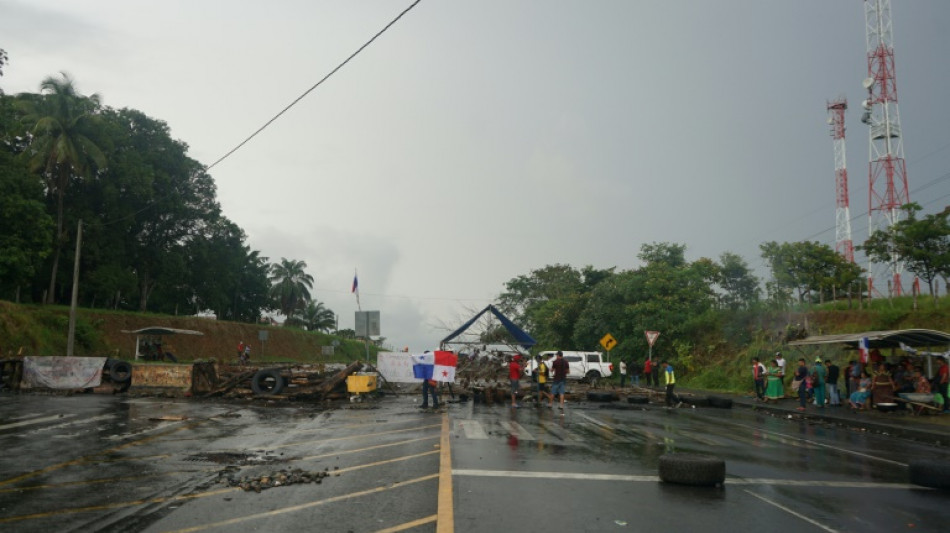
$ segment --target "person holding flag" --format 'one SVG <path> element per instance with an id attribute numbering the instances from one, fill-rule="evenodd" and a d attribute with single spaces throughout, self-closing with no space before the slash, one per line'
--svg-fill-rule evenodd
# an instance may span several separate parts
<path id="1" fill-rule="evenodd" d="M 457 363 L 457 357 L 454 353 L 447 351 L 427 351 L 420 355 L 413 354 L 411 358 L 413 363 L 413 373 L 415 378 L 422 380 L 422 388 L 423 402 L 420 407 L 424 409 L 428 409 L 430 394 L 433 401 L 433 408 L 438 409 L 440 406 L 438 396 L 438 382 L 454 382 Z"/>

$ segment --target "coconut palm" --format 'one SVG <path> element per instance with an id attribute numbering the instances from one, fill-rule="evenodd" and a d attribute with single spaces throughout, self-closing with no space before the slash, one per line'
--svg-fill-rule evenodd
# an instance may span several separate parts
<path id="1" fill-rule="evenodd" d="M 336 324 L 336 317 L 334 312 L 328 308 L 326 308 L 322 302 L 310 301 L 302 310 L 299 318 L 302 324 L 310 331 L 321 331 L 328 332 L 334 328 Z"/>
<path id="2" fill-rule="evenodd" d="M 271 265 L 269 279 L 272 285 L 270 290 L 270 294 L 280 310 L 288 319 L 307 302 L 311 299 L 309 291 L 313 284 L 313 277 L 304 271 L 307 266 L 306 261 L 290 260 L 282 257 L 280 263 Z"/>
<path id="3" fill-rule="evenodd" d="M 31 170 L 42 175 L 47 183 L 47 196 L 56 203 L 56 233 L 54 237 L 53 261 L 47 302 L 54 302 L 58 265 L 64 240 L 64 198 L 66 189 L 71 180 L 89 176 L 95 168 L 105 168 L 105 156 L 92 139 L 96 126 L 100 104 L 99 95 L 83 96 L 78 93 L 71 77 L 65 73 L 61 73 L 61 78 L 47 77 L 41 84 L 41 96 L 37 98 L 24 98 L 19 101 L 24 123 L 29 127 L 31 142 L 24 155 L 28 160 Z"/>

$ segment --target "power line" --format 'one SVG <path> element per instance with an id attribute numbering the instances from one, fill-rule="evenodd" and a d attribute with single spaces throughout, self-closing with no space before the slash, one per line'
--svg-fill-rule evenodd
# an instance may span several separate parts
<path id="1" fill-rule="evenodd" d="M 405 9 L 384 27 L 342 62 L 334 68 L 320 80 L 295 99 L 269 120 L 249 136 L 217 160 L 205 167 L 205 171 L 209 170 L 233 154 L 294 106 L 305 97 L 332 76 L 357 55 L 365 49 L 419 3 L 422 0 L 416 0 Z"/>
<path id="2" fill-rule="evenodd" d="M 203 167 L 195 173 L 206 172 L 232 155 L 274 122 L 337 72 L 371 44 L 418 4 L 422 1 L 416 0 L 406 8 L 354 52 L 317 82 L 286 106 L 250 135 L 229 151 L 209 165 Z M 128 215 L 102 223 L 103 226 L 109 225 L 133 218 L 155 206 L 157 200 L 152 200 L 143 208 Z M 164 198 L 172 197 L 171 193 Z"/>

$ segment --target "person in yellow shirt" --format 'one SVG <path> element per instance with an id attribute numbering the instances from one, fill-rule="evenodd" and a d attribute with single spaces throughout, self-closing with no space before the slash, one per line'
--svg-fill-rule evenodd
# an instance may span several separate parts
<path id="1" fill-rule="evenodd" d="M 549 407 L 553 407 L 553 395 L 549 390 L 547 384 L 550 379 L 549 370 L 547 365 L 540 355 L 536 355 L 535 357 L 537 364 L 536 372 L 537 382 L 537 404 L 540 408 L 543 396 L 548 398 Z"/>

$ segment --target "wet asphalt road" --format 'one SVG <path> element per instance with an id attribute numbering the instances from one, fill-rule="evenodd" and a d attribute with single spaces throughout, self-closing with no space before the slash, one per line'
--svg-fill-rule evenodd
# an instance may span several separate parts
<path id="1" fill-rule="evenodd" d="M 570 404 L 564 413 L 547 408 L 451 404 L 445 413 L 419 412 L 416 398 L 403 397 L 327 410 L 306 405 L 216 402 L 84 395 L 74 396 L 0 395 L 0 531 L 437 531 L 487 532 L 524 531 L 947 531 L 950 520 L 950 493 L 908 486 L 906 463 L 916 456 L 950 460 L 950 450 L 855 430 L 739 409 L 667 409 L 657 406 L 606 409 L 595 403 Z M 658 483 L 658 457 L 672 451 L 710 454 L 726 460 L 726 484 L 718 488 L 698 488 Z M 293 469 L 329 474 L 318 483 L 296 483 L 253 492 L 229 485 L 228 479 L 254 479 Z"/>

